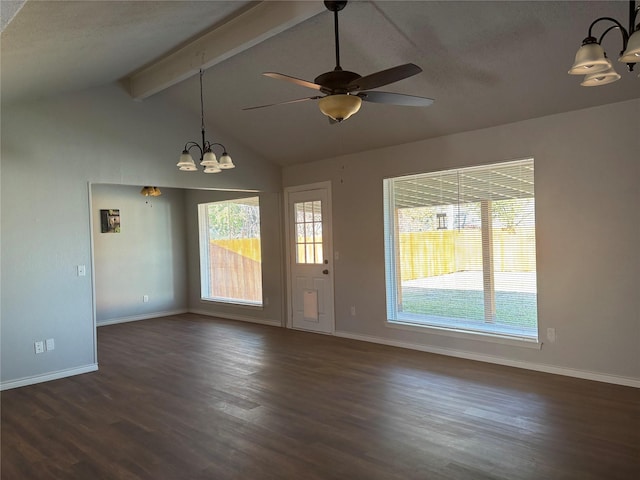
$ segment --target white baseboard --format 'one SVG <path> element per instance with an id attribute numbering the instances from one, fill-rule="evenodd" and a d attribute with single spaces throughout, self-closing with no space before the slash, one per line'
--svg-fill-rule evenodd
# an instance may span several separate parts
<path id="1" fill-rule="evenodd" d="M 435 347 L 398 341 L 377 337 L 347 332 L 336 331 L 335 336 L 357 340 L 422 351 L 437 354 L 502 365 L 560 375 L 620 385 L 638 388 L 640 388 L 640 380 L 632 378 L 562 367 L 526 362 L 470 352 L 445 348 Z"/>
<path id="2" fill-rule="evenodd" d="M 188 309 L 181 309 L 177 310 L 148 313 L 132 316 L 122 317 L 99 321 L 97 323 L 97 327 L 116 324 L 150 319 L 188 313 Z"/>
<path id="3" fill-rule="evenodd" d="M 38 375 L 32 376 L 0 383 L 0 391 L 31 385 L 81 374 L 92 372 L 98 370 L 98 364 L 96 363 L 79 367 Z"/>
<path id="4" fill-rule="evenodd" d="M 270 320 L 260 319 L 253 317 L 238 315 L 222 313 L 214 313 L 207 311 L 194 309 L 190 309 L 189 313 L 224 319 L 241 321 L 250 323 L 281 327 L 282 325 L 281 320 Z"/>

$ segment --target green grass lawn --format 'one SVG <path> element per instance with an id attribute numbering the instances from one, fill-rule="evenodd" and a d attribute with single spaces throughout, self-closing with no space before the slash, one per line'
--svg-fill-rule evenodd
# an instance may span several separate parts
<path id="1" fill-rule="evenodd" d="M 416 314 L 424 314 L 473 320 L 484 323 L 484 292 L 476 290 L 464 290 L 405 287 L 402 290 L 402 312 Z M 532 293 L 496 291 L 496 324 L 526 328 L 537 329 L 537 295 Z"/>

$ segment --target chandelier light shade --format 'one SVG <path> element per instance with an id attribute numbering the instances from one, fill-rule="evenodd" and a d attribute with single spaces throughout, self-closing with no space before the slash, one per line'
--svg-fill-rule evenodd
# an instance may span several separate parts
<path id="1" fill-rule="evenodd" d="M 636 29 L 636 30 L 631 36 L 628 41 L 627 48 L 619 59 L 619 61 L 626 63 L 636 63 L 640 61 L 640 24 Z"/>
<path id="2" fill-rule="evenodd" d="M 590 37 L 583 44 L 579 49 L 576 55 L 574 63 L 568 73 L 572 75 L 582 75 L 600 72 L 609 68 L 610 63 L 606 57 L 604 49 L 598 44 L 596 38 Z"/>
<path id="3" fill-rule="evenodd" d="M 200 79 L 201 122 L 201 130 L 202 144 L 192 141 L 186 143 L 177 164 L 180 171 L 185 171 L 189 172 L 198 170 L 196 163 L 190 152 L 191 149 L 196 148 L 200 155 L 200 164 L 203 168 L 204 173 L 218 173 L 225 169 L 229 169 L 236 168 L 224 145 L 207 141 L 204 122 L 204 113 L 203 90 L 202 85 L 203 71 L 201 68 L 199 73 Z M 215 145 L 222 148 L 223 152 L 219 162 L 212 149 Z"/>
<path id="4" fill-rule="evenodd" d="M 575 57 L 574 63 L 568 73 L 572 75 L 586 75 L 581 86 L 598 86 L 612 83 L 622 78 L 615 70 L 612 63 L 608 58 L 602 44 L 603 40 L 609 32 L 616 30 L 620 32 L 622 39 L 622 48 L 618 61 L 627 64 L 628 71 L 633 71 L 635 63 L 640 62 L 640 24 L 635 25 L 639 8 L 634 0 L 630 0 L 629 5 L 629 17 L 628 30 L 617 20 L 610 17 L 600 17 L 592 22 L 588 31 L 588 35 L 583 41 Z M 606 28 L 599 39 L 592 35 L 594 27 L 600 22 L 605 22 Z"/>
<path id="5" fill-rule="evenodd" d="M 340 94 L 336 94 L 323 97 L 319 100 L 318 105 L 322 113 L 327 116 L 338 122 L 345 120 L 359 111 L 362 103 L 362 99 L 356 95 Z"/>
<path id="6" fill-rule="evenodd" d="M 606 84 L 614 82 L 621 78 L 621 77 L 614 69 L 611 61 L 607 59 L 608 63 L 608 69 L 594 73 L 587 74 L 581 84 L 583 86 L 597 86 Z"/>

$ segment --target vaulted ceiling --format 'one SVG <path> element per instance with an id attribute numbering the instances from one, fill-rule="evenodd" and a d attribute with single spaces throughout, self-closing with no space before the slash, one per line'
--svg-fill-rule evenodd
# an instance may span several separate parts
<path id="1" fill-rule="evenodd" d="M 591 22 L 599 16 L 612 16 L 625 24 L 628 20 L 628 2 L 456 1 L 351 1 L 340 14 L 341 67 L 363 75 L 412 61 L 424 71 L 381 90 L 435 98 L 435 103 L 426 109 L 365 103 L 358 114 L 340 124 L 330 124 L 313 101 L 247 111 L 242 108 L 316 95 L 313 90 L 260 75 L 272 70 L 308 80 L 334 68 L 333 15 L 319 2 L 173 1 L 2 1 L 1 87 L 3 103 L 39 98 L 114 83 L 146 102 L 167 101 L 194 111 L 194 132 L 199 126 L 198 67 L 205 66 L 204 95 L 208 129 L 218 142 L 229 135 L 277 164 L 287 165 L 487 127 L 640 97 L 640 72 L 627 73 L 624 65 L 614 62 L 623 79 L 612 84 L 593 88 L 580 87 L 580 78 L 566 74 Z M 621 48 L 620 36 L 608 35 L 603 46 L 613 57 Z"/>

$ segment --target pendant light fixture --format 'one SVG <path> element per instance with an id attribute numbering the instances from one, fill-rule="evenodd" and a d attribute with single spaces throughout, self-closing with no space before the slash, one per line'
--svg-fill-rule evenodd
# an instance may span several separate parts
<path id="1" fill-rule="evenodd" d="M 629 3 L 629 22 L 628 30 L 616 19 L 609 17 L 601 17 L 593 21 L 589 28 L 587 37 L 583 40 L 582 45 L 576 54 L 574 63 L 568 73 L 572 75 L 586 75 L 581 86 L 598 86 L 614 82 L 622 77 L 614 69 L 612 62 L 608 59 L 605 51 L 601 45 L 604 38 L 611 30 L 619 30 L 622 37 L 622 49 L 618 61 L 627 64 L 628 71 L 633 71 L 634 65 L 640 61 L 640 24 L 636 24 L 636 20 L 640 6 L 636 6 L 636 2 L 632 0 Z M 598 40 L 592 34 L 593 27 L 600 22 L 606 22 L 608 26 Z"/>
<path id="2" fill-rule="evenodd" d="M 150 186 L 145 186 L 141 189 L 140 194 L 144 196 L 149 196 L 156 197 L 161 195 L 162 194 L 159 188 L 158 187 Z"/>
<path id="3" fill-rule="evenodd" d="M 233 169 L 235 166 L 230 156 L 223 145 L 219 143 L 211 143 L 205 139 L 204 111 L 203 92 L 202 81 L 203 75 L 203 71 L 201 68 L 199 72 L 200 82 L 201 122 L 202 145 L 196 142 L 192 141 L 186 143 L 183 150 L 177 165 L 181 171 L 197 171 L 198 169 L 193 158 L 190 153 L 191 148 L 196 148 L 200 153 L 200 164 L 204 169 L 204 173 L 218 173 L 225 169 Z M 222 147 L 223 153 L 219 160 L 211 149 L 215 146 Z"/>

